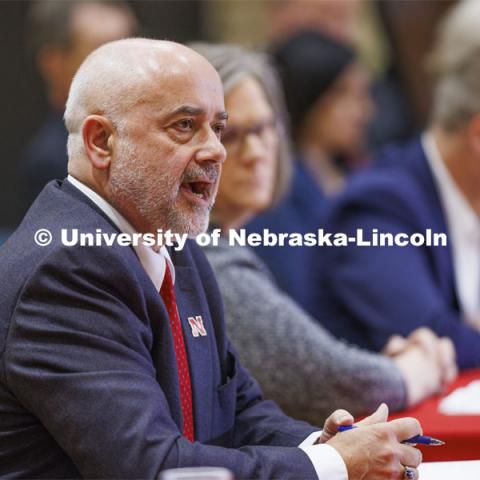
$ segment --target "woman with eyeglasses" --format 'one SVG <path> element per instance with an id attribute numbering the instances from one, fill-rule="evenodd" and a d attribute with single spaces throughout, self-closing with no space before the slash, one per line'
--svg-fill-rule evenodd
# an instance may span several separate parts
<path id="1" fill-rule="evenodd" d="M 341 407 L 356 415 L 370 413 L 383 401 L 393 410 L 405 408 L 438 391 L 455 373 L 449 342 L 438 338 L 428 330 L 417 331 L 408 339 L 394 338 L 388 346 L 392 358 L 383 355 L 368 353 L 337 340 L 276 286 L 270 273 L 251 247 L 230 246 L 226 237 L 230 229 L 240 229 L 256 215 L 280 200 L 288 185 L 291 167 L 282 101 L 274 72 L 263 55 L 251 53 L 235 46 L 194 44 L 193 48 L 206 57 L 217 69 L 224 84 L 226 108 L 229 114 L 228 125 L 223 137 L 228 159 L 223 166 L 218 195 L 211 216 L 211 228 L 220 228 L 224 236 L 219 245 L 204 248 L 215 272 L 224 301 L 228 333 L 245 365 L 259 382 L 266 397 L 273 399 L 290 415 L 319 425 L 333 409 Z"/>

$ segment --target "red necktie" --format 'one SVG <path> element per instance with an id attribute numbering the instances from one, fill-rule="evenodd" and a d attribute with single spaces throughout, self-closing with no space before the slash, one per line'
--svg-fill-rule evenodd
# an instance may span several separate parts
<path id="1" fill-rule="evenodd" d="M 183 433 L 186 438 L 193 442 L 194 438 L 192 395 L 190 376 L 187 357 L 182 329 L 178 312 L 174 288 L 171 273 L 168 264 L 166 264 L 165 276 L 160 290 L 160 294 L 168 311 L 173 338 L 179 379 L 180 395 L 180 400 L 183 419 Z"/>

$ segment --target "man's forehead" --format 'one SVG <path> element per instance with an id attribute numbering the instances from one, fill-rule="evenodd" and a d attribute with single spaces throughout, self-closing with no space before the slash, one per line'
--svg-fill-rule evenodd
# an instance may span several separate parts
<path id="1" fill-rule="evenodd" d="M 177 113 L 180 114 L 203 115 L 208 114 L 217 116 L 225 111 L 224 102 L 223 88 L 219 79 L 215 77 L 211 77 L 189 75 L 178 72 L 170 72 L 170 74 L 160 76 L 155 79 L 147 80 L 143 94 L 143 99 L 145 103 L 150 103 L 165 112 L 173 114 Z"/>
<path id="2" fill-rule="evenodd" d="M 214 67 L 208 63 L 204 58 L 196 59 L 178 61 L 174 61 L 170 64 L 164 64 L 163 73 L 168 81 L 173 82 L 182 82 L 190 88 L 200 88 L 217 93 L 221 91 L 223 96 L 223 90 L 222 83 Z"/>
<path id="3" fill-rule="evenodd" d="M 183 116 L 208 117 L 212 119 L 225 120 L 229 117 L 226 111 L 222 92 L 215 94 L 203 94 L 186 89 L 181 92 L 175 89 L 162 88 L 158 89 L 153 88 L 151 89 L 145 88 L 139 95 L 135 103 L 145 109 L 151 112 L 158 118 L 160 117 L 165 119 Z"/>
<path id="4" fill-rule="evenodd" d="M 202 56 L 193 50 L 183 45 L 170 42 L 159 42 L 142 56 L 154 71 L 161 72 L 166 75 L 177 77 L 193 75 L 199 78 L 206 76 L 211 78 L 215 77 L 219 81 L 218 75 L 214 67 Z"/>

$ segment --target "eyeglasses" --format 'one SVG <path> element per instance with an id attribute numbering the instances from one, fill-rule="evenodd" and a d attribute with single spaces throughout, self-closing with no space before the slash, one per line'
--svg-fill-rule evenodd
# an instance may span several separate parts
<path id="1" fill-rule="evenodd" d="M 278 125 L 277 119 L 273 118 L 269 118 L 248 127 L 232 126 L 227 126 L 222 135 L 222 143 L 227 147 L 231 149 L 240 150 L 244 143 L 247 136 L 254 135 L 259 138 L 262 143 L 267 144 L 271 140 L 271 135 L 276 129 Z"/>

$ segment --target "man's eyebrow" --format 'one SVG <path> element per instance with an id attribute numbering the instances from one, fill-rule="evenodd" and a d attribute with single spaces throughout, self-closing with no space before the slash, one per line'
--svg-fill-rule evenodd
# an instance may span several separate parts
<path id="1" fill-rule="evenodd" d="M 194 116 L 198 116 L 203 115 L 206 113 L 204 109 L 187 105 L 182 105 L 175 109 L 171 114 L 171 116 L 175 116 L 181 114 L 185 114 Z"/>
<path id="2" fill-rule="evenodd" d="M 174 110 L 168 117 L 172 117 L 183 114 L 194 116 L 198 116 L 205 115 L 206 111 L 203 109 L 198 107 L 194 107 L 189 105 L 182 105 Z M 215 114 L 215 118 L 221 120 L 228 120 L 228 114 L 226 111 L 222 111 Z"/>

